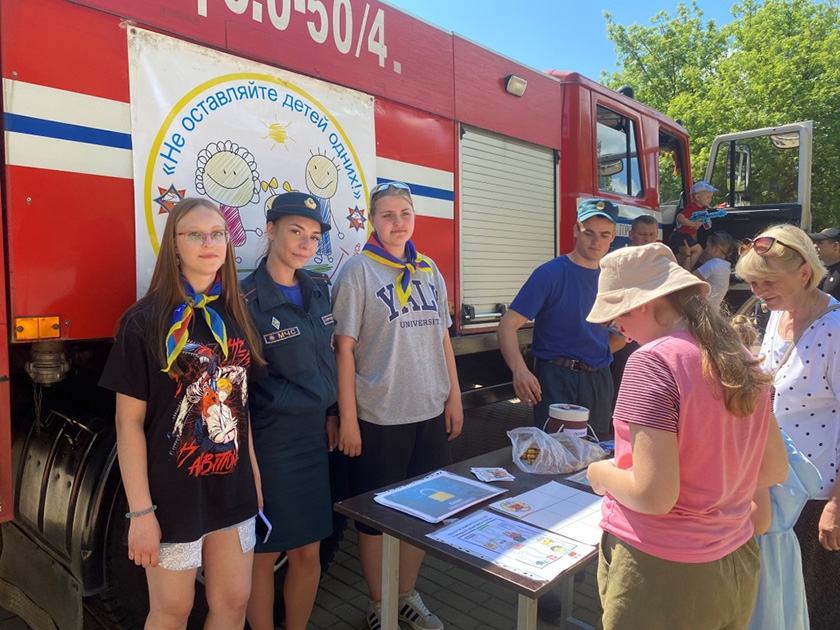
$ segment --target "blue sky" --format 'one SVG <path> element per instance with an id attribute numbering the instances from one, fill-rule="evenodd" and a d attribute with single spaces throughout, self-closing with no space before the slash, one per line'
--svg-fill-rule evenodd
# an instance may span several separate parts
<path id="1" fill-rule="evenodd" d="M 601 70 L 614 71 L 615 58 L 614 45 L 606 38 L 606 21 L 602 15 L 605 10 L 611 12 L 618 23 L 628 25 L 635 22 L 646 24 L 661 9 L 674 15 L 678 0 L 611 0 L 590 4 L 584 0 L 532 0 L 528 2 L 515 2 L 499 0 L 386 0 L 391 4 L 447 30 L 453 31 L 467 38 L 539 70 L 549 69 L 575 71 L 595 80 L 599 79 Z M 732 20 L 730 10 L 736 0 L 697 0 L 705 18 L 723 24 Z"/>

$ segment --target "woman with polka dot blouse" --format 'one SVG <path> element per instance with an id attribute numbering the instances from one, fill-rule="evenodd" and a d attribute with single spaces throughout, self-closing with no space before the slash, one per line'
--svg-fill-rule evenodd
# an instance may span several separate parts
<path id="1" fill-rule="evenodd" d="M 749 282 L 754 294 L 765 301 L 771 313 L 760 352 L 765 370 L 774 374 L 776 393 L 773 409 L 781 427 L 823 475 L 820 489 L 815 498 L 808 501 L 794 528 L 801 548 L 810 623 L 813 630 L 840 628 L 840 478 L 837 473 L 840 460 L 840 355 L 838 348 L 840 336 L 840 303 L 817 287 L 826 272 L 807 233 L 790 225 L 771 227 L 754 239 L 742 241 L 740 249 L 742 255 L 736 267 L 737 274 Z M 789 353 L 788 348 L 795 339 L 799 339 Z"/>

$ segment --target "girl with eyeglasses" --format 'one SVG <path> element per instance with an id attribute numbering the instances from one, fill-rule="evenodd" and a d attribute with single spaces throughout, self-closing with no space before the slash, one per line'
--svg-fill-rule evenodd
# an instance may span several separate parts
<path id="1" fill-rule="evenodd" d="M 825 270 L 808 235 L 790 224 L 771 227 L 754 239 L 742 241 L 739 248 L 742 254 L 736 266 L 736 273 L 750 283 L 753 293 L 764 301 L 771 312 L 760 351 L 765 371 L 773 375 L 776 391 L 774 410 L 782 428 L 800 451 L 816 466 L 822 476 L 822 482 L 815 497 L 807 501 L 794 527 L 801 550 L 810 625 L 811 629 L 836 628 L 840 622 L 840 479 L 837 472 L 840 462 L 840 355 L 838 348 L 840 332 L 840 303 L 817 288 Z"/>
<path id="2" fill-rule="evenodd" d="M 123 317 L 99 385 L 116 392 L 116 426 L 119 463 L 128 504 L 128 557 L 145 570 L 149 589 L 150 610 L 145 625 L 149 628 L 184 628 L 192 607 L 197 569 L 203 564 L 209 610 L 206 627 L 243 628 L 250 587 L 254 543 L 254 519 L 260 501 L 254 479 L 256 470 L 247 407 L 248 375 L 264 368 L 258 341 L 241 299 L 233 255 L 225 220 L 217 207 L 204 199 L 187 198 L 177 203 L 168 215 L 149 290 Z"/>
<path id="3" fill-rule="evenodd" d="M 332 308 L 336 318 L 335 343 L 338 372 L 338 399 L 340 415 L 339 448 L 350 457 L 350 483 L 353 494 L 359 494 L 446 466 L 451 462 L 448 442 L 459 435 L 463 422 L 460 390 L 448 328 L 451 324 L 445 283 L 433 260 L 418 253 L 411 240 L 416 216 L 408 185 L 392 181 L 372 188 L 370 199 L 370 220 L 373 231 L 361 254 L 348 262 L 335 283 Z M 440 630 L 444 625 L 427 609 L 414 587 L 424 554 L 421 550 L 400 542 L 399 607 L 400 621 L 417 630 Z M 382 533 L 358 522 L 360 559 L 371 598 L 367 620 L 371 630 L 379 629 L 382 591 Z"/>

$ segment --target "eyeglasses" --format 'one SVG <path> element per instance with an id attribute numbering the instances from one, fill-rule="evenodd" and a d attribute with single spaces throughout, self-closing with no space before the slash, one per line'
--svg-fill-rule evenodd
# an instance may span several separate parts
<path id="1" fill-rule="evenodd" d="M 411 192 L 410 187 L 406 184 L 401 182 L 395 181 L 390 181 L 378 184 L 371 189 L 370 194 L 371 199 L 372 197 L 390 188 L 405 190 L 410 196 Z"/>
<path id="2" fill-rule="evenodd" d="M 217 245 L 227 244 L 230 240 L 230 232 L 226 230 L 216 230 L 209 233 L 195 231 L 176 233 L 177 236 L 183 236 L 186 242 L 191 245 L 201 246 L 205 244 L 209 237 L 212 244 Z"/>
<path id="3" fill-rule="evenodd" d="M 797 250 L 773 237 L 764 236 L 754 239 L 744 238 L 739 243 L 738 250 L 739 256 L 743 256 L 748 250 L 753 249 L 760 255 L 764 255 L 772 248 L 775 243 L 799 253 Z"/>

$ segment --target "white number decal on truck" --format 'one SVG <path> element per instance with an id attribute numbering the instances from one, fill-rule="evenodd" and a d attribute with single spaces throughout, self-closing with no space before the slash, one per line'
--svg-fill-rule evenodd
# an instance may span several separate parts
<path id="1" fill-rule="evenodd" d="M 347 55 L 352 49 L 355 34 L 354 27 L 352 5 L 350 0 L 333 0 L 332 21 L 323 0 L 294 0 L 294 8 L 289 0 L 264 0 L 270 22 L 278 31 L 285 31 L 289 26 L 292 10 L 304 14 L 311 14 L 311 18 L 307 21 L 307 29 L 312 40 L 319 44 L 325 43 L 329 37 L 331 25 L 334 44 L 339 53 Z M 356 38 L 355 57 L 359 58 L 363 41 L 367 41 L 367 51 L 378 58 L 378 65 L 384 68 L 387 57 L 387 47 L 385 43 L 385 12 L 381 9 L 377 9 L 370 25 L 370 30 L 366 32 L 370 11 L 370 4 L 365 4 L 360 28 Z M 245 15 L 250 5 L 252 20 L 263 23 L 263 2 L 247 0 L 224 0 L 225 7 L 236 15 Z M 208 0 L 197 0 L 197 14 L 202 17 L 208 17 Z M 395 61 L 394 68 L 395 72 L 401 72 L 401 65 Z"/>

